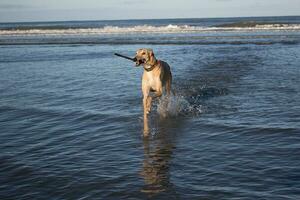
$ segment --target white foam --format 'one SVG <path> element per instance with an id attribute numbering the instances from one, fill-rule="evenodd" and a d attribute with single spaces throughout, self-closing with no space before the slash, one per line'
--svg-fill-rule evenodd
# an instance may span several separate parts
<path id="1" fill-rule="evenodd" d="M 36 28 L 28 29 L 0 30 L 0 35 L 85 35 L 118 34 L 125 34 L 148 33 L 174 33 L 197 32 L 225 31 L 246 31 L 269 30 L 300 30 L 300 24 L 279 24 L 257 25 L 254 27 L 203 27 L 199 26 L 179 25 L 174 25 L 170 24 L 166 26 L 159 26 L 143 25 L 128 27 L 110 26 L 106 26 L 102 28 L 81 28 L 59 29 L 42 29 Z"/>
<path id="2" fill-rule="evenodd" d="M 190 104 L 184 97 L 185 96 L 180 96 L 170 95 L 172 96 L 168 97 L 165 96 L 159 100 L 159 102 L 157 106 L 157 111 L 160 116 L 165 118 L 166 117 L 176 117 L 182 115 L 193 115 L 202 113 L 201 106 L 202 105 L 195 106 Z"/>

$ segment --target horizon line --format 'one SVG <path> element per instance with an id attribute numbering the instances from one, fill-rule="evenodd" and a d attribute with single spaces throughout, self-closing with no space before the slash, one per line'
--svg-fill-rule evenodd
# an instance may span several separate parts
<path id="1" fill-rule="evenodd" d="M 137 19 L 139 18 L 120 19 L 94 19 L 88 20 L 90 19 L 74 20 L 54 20 L 34 21 L 11 21 L 1 22 L 0 20 L 0 24 L 20 23 L 36 23 L 63 22 L 72 22 L 97 21 L 126 21 L 133 20 L 131 21 L 137 20 L 135 21 L 152 20 L 159 20 L 178 19 L 214 19 L 233 18 L 257 18 L 262 17 L 260 18 L 279 17 L 300 17 L 300 15 L 267 15 L 263 16 L 244 16 L 236 17 L 238 16 L 224 17 L 179 17 L 171 18 L 173 17 L 163 18 L 145 18 Z"/>

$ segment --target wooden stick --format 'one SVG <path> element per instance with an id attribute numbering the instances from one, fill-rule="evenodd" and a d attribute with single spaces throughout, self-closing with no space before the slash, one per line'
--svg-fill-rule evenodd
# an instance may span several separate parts
<path id="1" fill-rule="evenodd" d="M 132 61 L 134 62 L 137 60 L 135 58 L 131 58 L 117 53 L 114 53 L 114 55 L 127 59 Z"/>

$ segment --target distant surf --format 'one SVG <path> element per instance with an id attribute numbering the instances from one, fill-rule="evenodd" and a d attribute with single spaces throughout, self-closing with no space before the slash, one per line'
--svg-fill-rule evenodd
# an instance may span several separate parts
<path id="1" fill-rule="evenodd" d="M 155 26 L 146 24 L 142 25 L 121 27 L 123 26 L 107 26 L 96 28 L 80 28 L 58 27 L 24 27 L 4 28 L 0 31 L 0 35 L 60 35 L 90 35 L 113 34 L 133 34 L 140 33 L 138 34 L 147 33 L 182 33 L 205 32 L 232 31 L 246 31 L 277 30 L 282 31 L 286 30 L 291 31 L 300 31 L 300 24 L 293 24 L 271 23 L 247 22 L 236 22 L 238 23 L 223 24 L 215 26 L 210 26 L 208 27 L 202 26 L 180 25 L 170 24 L 162 26 Z"/>

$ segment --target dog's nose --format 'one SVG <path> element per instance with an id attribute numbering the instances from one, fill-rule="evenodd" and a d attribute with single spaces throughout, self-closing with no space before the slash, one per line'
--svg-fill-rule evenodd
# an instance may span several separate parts
<path id="1" fill-rule="evenodd" d="M 136 62 L 137 60 L 137 58 L 135 56 L 133 59 L 133 62 Z"/>

